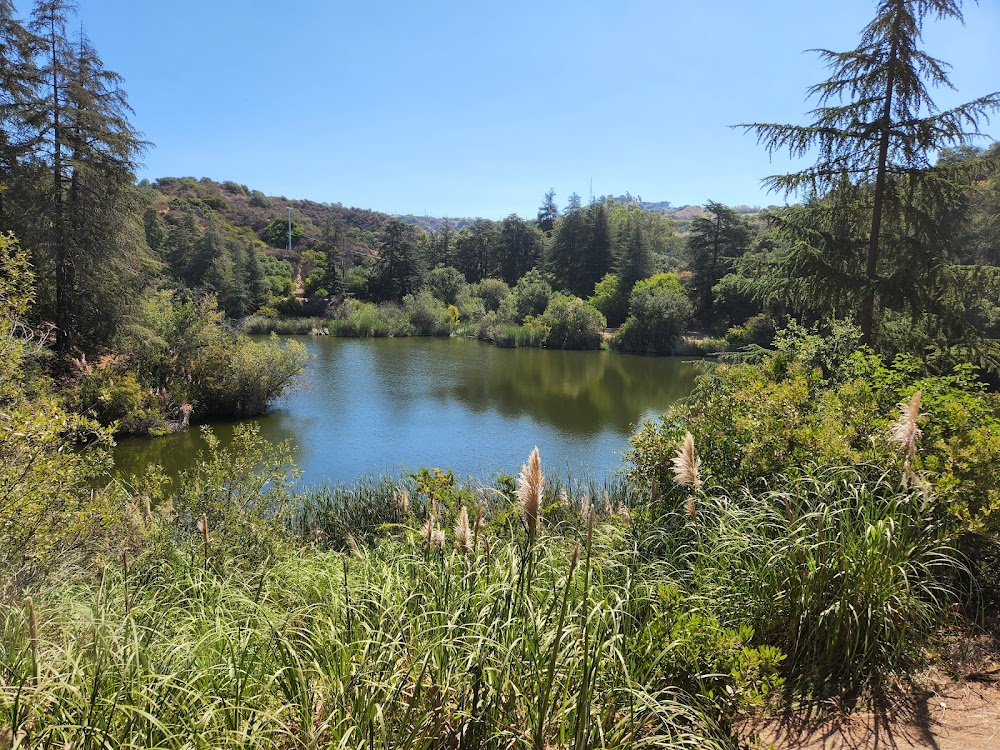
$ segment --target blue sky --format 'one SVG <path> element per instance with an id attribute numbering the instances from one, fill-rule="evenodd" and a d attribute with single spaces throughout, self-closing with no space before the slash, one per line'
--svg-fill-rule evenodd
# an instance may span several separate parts
<path id="1" fill-rule="evenodd" d="M 402 213 L 499 218 L 513 212 L 533 217 L 545 191 L 553 186 L 560 206 L 574 190 L 587 199 L 592 180 L 594 195 L 630 192 L 647 200 L 763 205 L 782 201 L 760 189 L 761 177 L 795 167 L 782 158 L 772 162 L 751 136 L 727 127 L 745 121 L 806 122 L 806 87 L 827 77 L 810 48 L 850 49 L 874 11 L 875 1 L 737 0 L 497 1 L 286 0 L 283 4 L 253 0 L 178 0 L 162 4 L 132 0 L 79 0 L 79 17 L 107 66 L 124 76 L 138 129 L 153 143 L 140 176 L 193 176 L 236 181 L 268 193 Z M 965 2 L 966 23 L 928 22 L 924 48 L 952 65 L 956 92 L 940 91 L 935 98 L 943 108 L 1000 89 L 1000 2 L 984 0 L 980 6 Z M 1000 136 L 1000 120 L 985 129 Z"/>

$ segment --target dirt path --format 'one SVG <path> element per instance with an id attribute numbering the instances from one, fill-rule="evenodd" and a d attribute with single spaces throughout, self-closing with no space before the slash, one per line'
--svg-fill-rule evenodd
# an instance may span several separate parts
<path id="1" fill-rule="evenodd" d="M 746 735 L 758 734 L 761 748 L 772 747 L 776 750 L 943 750 L 1000 750 L 1000 688 L 997 683 L 968 681 L 931 684 L 903 705 L 876 711 L 865 711 L 838 718 L 806 719 L 798 717 L 758 721 L 746 727 Z"/>

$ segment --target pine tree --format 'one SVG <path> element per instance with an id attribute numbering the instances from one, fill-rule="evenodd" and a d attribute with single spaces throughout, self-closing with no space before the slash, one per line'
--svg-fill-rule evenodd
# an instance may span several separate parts
<path id="1" fill-rule="evenodd" d="M 141 201 L 133 177 L 137 159 L 145 145 L 127 119 L 131 112 L 118 75 L 107 70 L 83 33 L 74 45 L 66 36 L 67 15 L 74 7 L 63 0 L 45 0 L 35 5 L 30 29 L 44 40 L 44 55 L 40 72 L 45 89 L 38 114 L 41 136 L 35 158 L 47 171 L 49 187 L 42 196 L 45 222 L 33 244 L 51 270 L 58 347 L 64 352 L 76 343 L 87 346 L 104 343 L 123 319 L 156 266 L 146 243 L 139 213 Z"/>
<path id="2" fill-rule="evenodd" d="M 559 217 L 559 210 L 555 203 L 555 190 L 551 189 L 545 194 L 542 206 L 539 208 L 537 216 L 537 224 L 540 230 L 544 233 L 546 237 L 550 236 L 555 227 L 556 222 Z"/>
<path id="3" fill-rule="evenodd" d="M 708 215 L 694 219 L 687 243 L 690 257 L 697 314 L 703 325 L 712 325 L 713 288 L 732 267 L 735 260 L 744 254 L 749 246 L 751 235 L 750 226 L 731 209 L 720 203 L 709 201 L 704 207 Z"/>
<path id="4" fill-rule="evenodd" d="M 515 214 L 511 214 L 500 222 L 500 254 L 499 275 L 508 285 L 513 286 L 519 279 L 539 262 L 543 238 L 539 230 L 534 228 Z"/>
<path id="5" fill-rule="evenodd" d="M 616 270 L 619 280 L 619 293 L 627 300 L 635 283 L 655 274 L 655 262 L 648 238 L 643 230 L 643 223 L 640 209 L 629 209 L 621 226 L 617 244 L 618 248 Z"/>
<path id="6" fill-rule="evenodd" d="M 980 133 L 978 122 L 1000 106 L 1000 95 L 994 93 L 947 111 L 939 111 L 929 94 L 932 87 L 950 86 L 946 65 L 919 49 L 925 17 L 963 20 L 957 0 L 880 0 L 873 20 L 862 30 L 860 46 L 848 52 L 817 51 L 832 70 L 831 78 L 809 89 L 818 102 L 810 126 L 758 123 L 740 126 L 756 135 L 769 152 L 787 150 L 793 158 L 818 150 L 817 164 L 799 172 L 767 178 L 772 190 L 804 194 L 813 210 L 813 228 L 802 226 L 803 212 L 794 217 L 786 266 L 790 274 L 797 274 L 816 299 L 851 298 L 866 341 L 874 344 L 882 308 L 905 310 L 918 317 L 935 298 L 934 288 L 943 282 L 942 269 L 947 257 L 947 238 L 941 236 L 936 225 L 937 210 L 956 199 L 963 181 L 957 177 L 962 167 L 932 167 L 930 160 L 940 149 L 964 145 Z M 861 241 L 827 242 L 830 216 L 842 223 L 845 212 L 865 231 Z"/>
<path id="7" fill-rule="evenodd" d="M 31 151 L 39 136 L 35 120 L 37 109 L 37 94 L 39 83 L 39 73 L 34 59 L 42 41 L 33 34 L 15 17 L 13 4 L 8 0 L 0 0 L 0 228 L 10 229 L 10 220 L 5 209 L 5 192 L 17 190 L 19 179 L 23 179 L 24 161 Z"/>

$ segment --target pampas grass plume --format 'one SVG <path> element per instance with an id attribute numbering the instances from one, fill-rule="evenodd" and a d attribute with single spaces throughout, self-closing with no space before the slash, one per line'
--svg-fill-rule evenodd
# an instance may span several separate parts
<path id="1" fill-rule="evenodd" d="M 921 415 L 920 409 L 922 394 L 918 389 L 908 402 L 901 402 L 899 406 L 900 414 L 890 428 L 890 441 L 898 444 L 903 448 L 905 456 L 910 460 L 916 456 L 916 446 L 923 433 L 917 424 Z"/>
<path id="2" fill-rule="evenodd" d="M 536 538 L 541 517 L 541 505 L 544 481 L 541 468 L 539 450 L 536 446 L 532 452 L 527 463 L 522 466 L 519 478 L 518 500 L 523 520 L 527 528 L 530 542 Z"/>
<path id="3" fill-rule="evenodd" d="M 463 505 L 461 508 L 458 520 L 455 527 L 455 547 L 464 554 L 472 550 L 471 530 L 467 508 Z"/>
<path id="4" fill-rule="evenodd" d="M 699 474 L 700 460 L 695 451 L 694 438 L 689 431 L 685 436 L 681 446 L 672 460 L 673 470 L 675 480 L 678 484 L 698 490 L 702 485 Z"/>

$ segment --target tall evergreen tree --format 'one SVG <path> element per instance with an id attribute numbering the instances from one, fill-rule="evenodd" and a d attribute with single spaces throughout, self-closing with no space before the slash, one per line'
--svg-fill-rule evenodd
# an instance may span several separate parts
<path id="1" fill-rule="evenodd" d="M 19 179 L 23 179 L 24 162 L 39 136 L 35 120 L 37 109 L 37 94 L 39 86 L 39 72 L 35 63 L 35 56 L 42 41 L 26 28 L 15 15 L 15 10 L 10 0 L 0 0 L 0 228 L 10 229 L 11 219 L 5 210 L 5 192 L 16 190 Z"/>
<path id="2" fill-rule="evenodd" d="M 641 210 L 637 208 L 628 210 L 619 230 L 616 270 L 619 281 L 619 294 L 627 300 L 635 283 L 655 274 L 655 262 L 649 241 L 644 229 Z"/>
<path id="3" fill-rule="evenodd" d="M 733 266 L 734 261 L 744 254 L 749 246 L 751 235 L 750 226 L 730 208 L 710 200 L 704 207 L 708 215 L 694 218 L 688 240 L 688 249 L 693 277 L 696 313 L 703 325 L 712 325 L 713 288 Z"/>
<path id="4" fill-rule="evenodd" d="M 415 228 L 395 218 L 389 218 L 383 226 L 379 244 L 379 255 L 376 274 L 372 284 L 372 290 L 375 297 L 384 300 L 400 300 L 405 295 L 414 292 L 419 287 L 421 270 L 416 250 Z"/>
<path id="5" fill-rule="evenodd" d="M 145 145 L 129 121 L 130 109 L 118 75 L 107 70 L 85 35 L 74 44 L 66 36 L 67 15 L 74 7 L 63 0 L 43 0 L 34 7 L 30 29 L 45 41 L 40 74 L 45 87 L 38 114 L 42 137 L 34 157 L 47 171 L 49 187 L 43 194 L 45 226 L 33 243 L 36 251 L 45 256 L 51 271 L 58 348 L 65 351 L 77 342 L 84 346 L 100 345 L 124 318 L 155 267 L 145 239 L 139 215 L 140 201 L 133 175 L 137 159 Z"/>
<path id="6" fill-rule="evenodd" d="M 453 256 L 455 267 L 462 272 L 470 283 L 474 283 L 497 274 L 499 266 L 500 242 L 500 231 L 497 223 L 491 220 L 478 218 L 455 235 Z"/>
<path id="7" fill-rule="evenodd" d="M 537 224 L 540 230 L 544 233 L 546 237 L 550 236 L 555 227 L 556 222 L 559 217 L 559 210 L 555 203 L 555 192 L 553 188 L 545 193 L 543 203 L 538 210 L 537 219 Z"/>
<path id="8" fill-rule="evenodd" d="M 539 262 L 543 238 L 540 232 L 514 213 L 500 222 L 500 236 L 501 258 L 499 266 L 500 277 L 510 286 L 516 284 L 519 279 Z"/>
<path id="9" fill-rule="evenodd" d="M 950 86 L 946 65 L 919 48 L 925 18 L 962 20 L 958 0 L 880 0 L 873 20 L 863 29 L 859 46 L 847 52 L 818 51 L 833 72 L 829 79 L 809 89 L 818 102 L 810 125 L 756 123 L 744 125 L 771 152 L 787 150 L 793 158 L 818 150 L 817 164 L 800 172 L 768 178 L 771 189 L 831 200 L 811 203 L 818 212 L 851 212 L 866 229 L 862 242 L 824 243 L 824 231 L 800 232 L 790 241 L 786 267 L 801 278 L 816 298 L 852 297 L 865 340 L 874 343 L 882 308 L 905 310 L 917 317 L 935 297 L 933 289 L 946 281 L 942 273 L 947 253 L 947 238 L 941 236 L 936 225 L 937 208 L 955 200 L 962 180 L 955 178 L 962 166 L 933 168 L 930 159 L 939 149 L 964 145 L 979 133 L 978 121 L 1000 106 L 997 92 L 949 110 L 939 111 L 930 95 L 930 87 Z M 816 213 L 819 225 L 825 214 Z"/>

